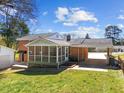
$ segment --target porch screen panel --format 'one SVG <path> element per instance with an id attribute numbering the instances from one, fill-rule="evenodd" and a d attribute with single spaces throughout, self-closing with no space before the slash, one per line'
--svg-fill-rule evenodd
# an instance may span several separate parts
<path id="1" fill-rule="evenodd" d="M 54 47 L 50 47 L 50 62 L 52 63 L 56 63 L 56 47 L 52 46 Z"/>
<path id="2" fill-rule="evenodd" d="M 62 62 L 66 61 L 65 60 L 65 47 L 62 47 Z"/>
<path id="3" fill-rule="evenodd" d="M 42 62 L 48 62 L 48 46 L 42 46 Z"/>
<path id="4" fill-rule="evenodd" d="M 67 62 L 69 55 L 69 49 L 70 48 L 66 47 L 66 59 L 65 59 Z"/>
<path id="5" fill-rule="evenodd" d="M 63 61 L 60 59 L 62 59 L 61 52 L 61 47 L 58 47 L 58 61 L 61 62 Z"/>
<path id="6" fill-rule="evenodd" d="M 36 46 L 36 62 L 41 62 L 41 47 L 40 46 Z"/>
<path id="7" fill-rule="evenodd" d="M 34 62 L 34 48 L 35 47 L 31 46 L 29 48 L 29 60 L 30 62 Z"/>

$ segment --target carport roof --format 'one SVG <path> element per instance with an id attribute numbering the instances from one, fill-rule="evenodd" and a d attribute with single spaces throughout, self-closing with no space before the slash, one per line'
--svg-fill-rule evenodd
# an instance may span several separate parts
<path id="1" fill-rule="evenodd" d="M 113 46 L 112 39 L 99 38 L 95 39 L 89 39 L 81 38 L 79 39 L 71 40 L 70 43 L 72 47 L 82 47 L 95 48 L 112 48 Z"/>

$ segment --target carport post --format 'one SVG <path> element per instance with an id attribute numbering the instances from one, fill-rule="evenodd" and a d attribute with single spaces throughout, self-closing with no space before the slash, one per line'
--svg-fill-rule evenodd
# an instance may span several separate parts
<path id="1" fill-rule="evenodd" d="M 36 46 L 34 46 L 34 64 L 36 61 Z"/>
<path id="2" fill-rule="evenodd" d="M 110 50 L 111 49 L 107 48 L 107 63 L 109 63 L 109 62 Z"/>
<path id="3" fill-rule="evenodd" d="M 79 62 L 79 46 L 78 48 L 78 64 Z"/>
<path id="4" fill-rule="evenodd" d="M 26 48 L 28 49 L 27 54 L 28 59 L 27 57 L 28 60 L 27 60 L 29 63 L 29 53 L 30 55 L 29 50 L 29 46 Z"/>

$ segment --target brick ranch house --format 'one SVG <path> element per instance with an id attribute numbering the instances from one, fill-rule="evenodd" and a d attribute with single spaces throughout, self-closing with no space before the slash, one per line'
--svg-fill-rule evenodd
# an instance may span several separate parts
<path id="1" fill-rule="evenodd" d="M 29 66 L 34 65 L 54 65 L 58 66 L 64 63 L 69 61 L 69 60 L 80 63 L 82 62 L 87 63 L 88 57 L 88 49 L 91 48 L 103 48 L 107 49 L 107 58 L 108 60 L 109 55 L 110 55 L 113 44 L 111 39 L 87 39 L 83 38 L 73 39 L 67 39 L 67 40 L 61 35 L 57 33 L 42 33 L 44 34 L 28 35 L 17 39 L 18 43 L 18 47 L 19 59 L 16 61 L 23 62 L 28 62 Z M 106 59 L 106 63 L 107 61 Z"/>

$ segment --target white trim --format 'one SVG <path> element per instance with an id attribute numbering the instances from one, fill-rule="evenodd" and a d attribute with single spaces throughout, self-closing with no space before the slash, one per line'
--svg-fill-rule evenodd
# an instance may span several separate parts
<path id="1" fill-rule="evenodd" d="M 63 59 L 62 47 L 61 45 L 61 62 L 63 62 L 62 57 Z"/>
<path id="2" fill-rule="evenodd" d="M 60 46 L 58 45 L 50 44 L 52 45 L 48 44 L 34 44 L 36 45 L 33 44 L 31 45 L 27 45 L 30 46 Z M 27 46 L 26 45 L 26 47 L 27 47 Z"/>
<path id="3" fill-rule="evenodd" d="M 52 45 L 48 44 L 34 44 L 36 45 L 31 44 L 33 45 L 28 45 L 29 46 L 66 46 L 64 45 L 58 45 L 50 44 Z M 24 45 L 26 46 L 27 48 L 27 45 Z"/>
<path id="4" fill-rule="evenodd" d="M 48 48 L 48 63 L 50 63 L 50 45 Z"/>
<path id="5" fill-rule="evenodd" d="M 42 45 L 41 48 L 41 53 L 40 51 L 41 55 L 41 63 L 42 61 Z"/>
<path id="6" fill-rule="evenodd" d="M 83 44 L 81 45 L 77 44 L 79 45 L 70 45 L 70 47 L 74 47 L 85 48 L 113 48 L 113 46 L 88 46 L 90 45 L 84 46 Z"/>
<path id="7" fill-rule="evenodd" d="M 69 59 L 69 47 L 66 47 L 67 57 L 67 62 Z"/>
<path id="8" fill-rule="evenodd" d="M 78 63 L 79 61 L 79 47 L 78 49 Z"/>
<path id="9" fill-rule="evenodd" d="M 59 69 L 59 61 L 58 58 L 59 58 L 58 53 L 58 49 L 59 49 L 57 45 L 56 50 L 56 63 L 58 63 L 57 65 L 57 69 Z"/>
<path id="10" fill-rule="evenodd" d="M 56 63 L 59 63 L 58 56 L 58 47 L 56 47 Z"/>
<path id="11" fill-rule="evenodd" d="M 47 39 L 47 38 L 41 38 L 41 39 L 37 39 L 33 41 L 28 43 L 28 44 L 25 45 L 27 47 L 27 46 L 65 46 L 66 45 L 66 46 L 70 46 L 70 44 L 67 42 L 65 41 L 68 44 L 63 44 L 63 45 L 60 44 L 59 43 L 57 43 L 54 41 L 50 39 Z M 46 40 L 54 44 L 32 44 L 34 42 L 42 39 L 42 40 Z M 58 40 L 59 41 L 59 40 Z M 30 44 L 31 44 L 31 45 Z"/>
<path id="12" fill-rule="evenodd" d="M 28 48 L 27 55 L 28 59 L 27 57 L 29 63 L 29 46 Z"/>
<path id="13" fill-rule="evenodd" d="M 41 43 L 40 45 L 38 44 L 39 45 L 35 44 L 36 45 L 32 44 L 34 42 L 42 39 L 43 40 L 46 40 L 51 42 L 55 44 L 52 45 L 56 44 L 54 45 L 59 45 L 54 42 L 50 41 L 50 40 L 45 38 L 41 38 L 41 39 L 37 39 L 32 41 L 32 42 L 30 42 L 24 46 L 27 46 L 25 47 L 30 46 L 39 46 L 37 45 L 41 46 Z M 42 46 L 47 45 L 48 46 L 50 44 L 42 44 Z M 33 45 L 30 45 L 31 44 Z"/>
<path id="14" fill-rule="evenodd" d="M 68 48 L 64 47 L 65 51 L 65 62 L 66 60 L 66 49 Z"/>
<path id="15" fill-rule="evenodd" d="M 36 47 L 34 45 L 34 62 L 36 62 Z"/>

